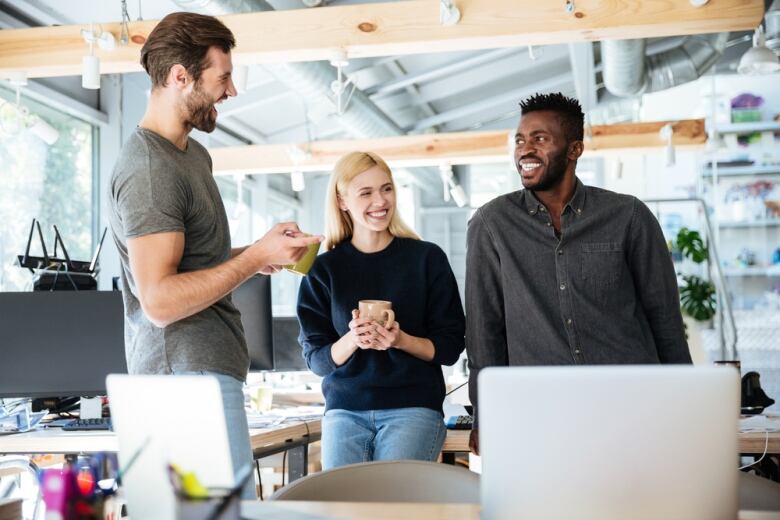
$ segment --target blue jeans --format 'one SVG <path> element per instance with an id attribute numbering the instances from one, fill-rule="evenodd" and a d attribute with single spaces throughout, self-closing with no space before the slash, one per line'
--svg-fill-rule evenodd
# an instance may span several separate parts
<path id="1" fill-rule="evenodd" d="M 242 467 L 254 464 L 254 459 L 250 444 L 248 422 L 244 403 L 243 382 L 231 376 L 207 371 L 176 371 L 174 375 L 205 375 L 215 377 L 219 383 L 222 397 L 231 455 L 231 460 L 234 474 L 237 474 Z M 256 500 L 257 496 L 254 478 L 250 476 L 244 486 L 241 495 L 242 499 Z"/>
<path id="2" fill-rule="evenodd" d="M 446 427 L 440 413 L 431 409 L 419 407 L 382 410 L 354 411 L 339 409 L 327 410 L 322 422 L 322 469 L 328 469 L 354 463 L 383 460 L 400 460 L 407 459 L 433 461 L 437 458 L 446 436 Z"/>

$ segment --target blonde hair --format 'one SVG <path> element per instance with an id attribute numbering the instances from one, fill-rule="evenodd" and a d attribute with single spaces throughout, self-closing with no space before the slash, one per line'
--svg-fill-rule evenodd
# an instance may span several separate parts
<path id="1" fill-rule="evenodd" d="M 353 224 L 352 219 L 348 212 L 340 208 L 338 198 L 339 194 L 345 194 L 349 184 L 355 177 L 376 165 L 388 175 L 394 191 L 396 188 L 391 170 L 382 158 L 375 153 L 355 151 L 347 154 L 340 158 L 336 164 L 330 178 L 326 198 L 325 220 L 326 218 L 325 245 L 326 250 L 331 250 L 344 240 L 352 237 L 353 231 Z M 388 228 L 389 233 L 395 237 L 421 239 L 410 227 L 405 224 L 394 207 L 393 215 Z"/>

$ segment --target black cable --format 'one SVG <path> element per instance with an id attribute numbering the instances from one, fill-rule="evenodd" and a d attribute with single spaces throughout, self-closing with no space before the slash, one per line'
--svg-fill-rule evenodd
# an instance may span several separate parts
<path id="1" fill-rule="evenodd" d="M 448 396 L 459 389 L 468 384 L 468 381 L 465 382 L 459 385 L 445 394 L 445 397 Z"/>
<path id="2" fill-rule="evenodd" d="M 262 481 L 261 472 L 259 462 L 256 458 L 255 462 L 259 485 L 259 490 L 260 500 L 262 501 L 264 500 L 263 496 L 263 492 Z"/>

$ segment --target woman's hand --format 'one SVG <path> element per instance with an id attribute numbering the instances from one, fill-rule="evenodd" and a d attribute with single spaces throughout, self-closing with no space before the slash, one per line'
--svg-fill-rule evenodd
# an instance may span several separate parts
<path id="1" fill-rule="evenodd" d="M 352 310 L 352 320 L 348 325 L 350 330 L 347 334 L 351 343 L 361 349 L 371 349 L 377 335 L 376 324 L 371 318 L 360 318 L 358 310 Z"/>
<path id="2" fill-rule="evenodd" d="M 376 333 L 372 348 L 379 350 L 386 350 L 390 348 L 394 348 L 398 343 L 402 333 L 397 320 L 389 329 L 375 322 L 376 327 L 375 328 Z"/>

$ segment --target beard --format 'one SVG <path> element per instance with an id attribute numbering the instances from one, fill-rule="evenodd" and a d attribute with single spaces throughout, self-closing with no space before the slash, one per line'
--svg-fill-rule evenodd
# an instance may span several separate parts
<path id="1" fill-rule="evenodd" d="M 523 184 L 524 188 L 534 191 L 547 191 L 555 187 L 561 182 L 565 175 L 568 164 L 567 153 L 567 149 L 565 146 L 560 152 L 554 155 L 550 156 L 549 161 L 541 178 L 534 184 L 527 185 L 523 179 Z M 518 162 L 518 170 L 522 170 Z"/>
<path id="2" fill-rule="evenodd" d="M 185 123 L 201 131 L 209 133 L 213 131 L 216 127 L 216 118 L 212 116 L 212 109 L 216 103 L 209 98 L 207 93 L 200 88 L 200 83 L 199 81 L 194 84 L 193 90 L 184 100 Z"/>

